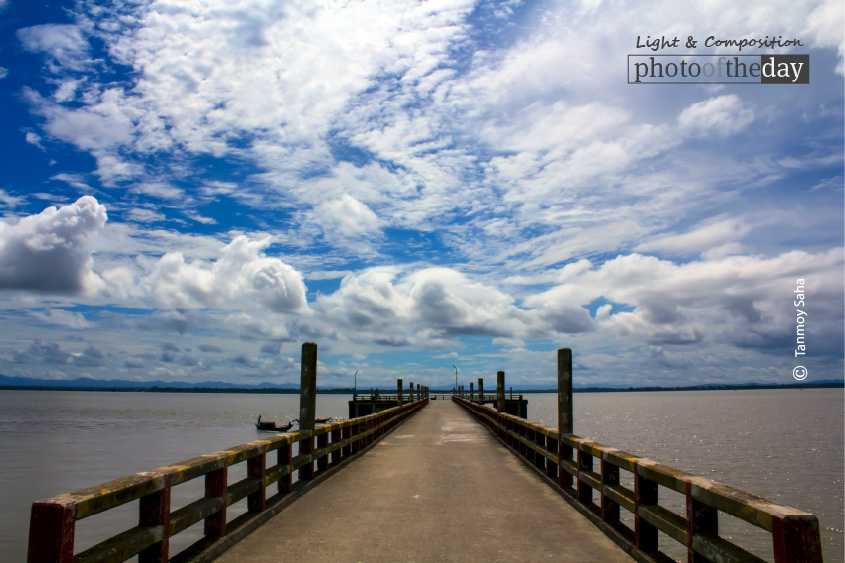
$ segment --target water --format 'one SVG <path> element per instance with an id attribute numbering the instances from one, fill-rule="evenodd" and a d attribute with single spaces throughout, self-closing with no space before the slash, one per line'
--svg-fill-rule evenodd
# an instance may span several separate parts
<path id="1" fill-rule="evenodd" d="M 795 390 L 574 394 L 574 431 L 578 434 L 735 487 L 819 516 L 826 562 L 843 563 L 843 390 Z M 25 561 L 30 507 L 33 501 L 95 485 L 119 477 L 151 469 L 267 436 L 252 426 L 259 413 L 268 421 L 298 415 L 298 395 L 109 393 L 85 392 L 0 391 L 0 491 L 8 507 L 0 515 L 0 552 L 4 561 Z M 78 523 L 77 543 L 79 550 L 137 523 L 137 502 Z M 745 523 L 731 525 L 729 517 L 720 519 L 721 530 L 743 546 L 769 556 L 768 535 L 762 535 Z M 556 395 L 528 395 L 530 419 L 556 427 Z M 317 416 L 347 416 L 348 395 L 317 395 Z M 176 509 L 202 495 L 202 479 L 174 488 L 172 508 Z M 201 535 L 201 523 L 170 540 L 174 551 L 185 547 Z M 230 483 L 245 476 L 245 463 L 230 469 Z M 245 511 L 243 501 L 228 510 L 230 518 Z M 673 546 L 668 548 L 673 557 L 683 555 Z"/>
<path id="2" fill-rule="evenodd" d="M 26 561 L 30 507 L 34 501 L 96 485 L 117 478 L 220 450 L 271 435 L 254 429 L 254 422 L 260 413 L 264 420 L 283 421 L 283 417 L 296 418 L 299 412 L 299 395 L 139 393 L 20 391 L 0 391 L 0 443 L 3 453 L 0 463 L 0 490 L 7 507 L 0 515 L 0 561 Z M 137 524 L 137 501 L 77 523 L 76 552 Z M 347 417 L 349 395 L 317 395 L 317 415 Z M 176 509 L 202 496 L 203 479 L 197 479 L 173 489 L 172 509 Z M 171 552 L 183 549 L 202 535 L 201 523 L 171 539 Z M 229 483 L 245 478 L 245 464 L 239 464 L 229 470 Z M 229 519 L 245 511 L 245 500 L 229 508 Z"/>

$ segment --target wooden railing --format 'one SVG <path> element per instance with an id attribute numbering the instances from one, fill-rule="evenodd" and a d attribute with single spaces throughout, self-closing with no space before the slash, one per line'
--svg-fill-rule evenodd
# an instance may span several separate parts
<path id="1" fill-rule="evenodd" d="M 619 542 L 627 542 L 627 551 L 641 553 L 656 561 L 674 561 L 658 550 L 658 532 L 662 532 L 687 548 L 687 561 L 761 562 L 765 561 L 719 535 L 719 513 L 738 518 L 771 533 L 774 563 L 814 563 L 823 561 L 817 516 L 784 506 L 707 479 L 568 433 L 562 434 L 557 430 L 455 397 L 454 401 L 487 427 L 503 442 L 518 453 L 541 474 L 562 490 L 572 503 Z M 685 499 L 685 515 L 680 515 L 659 504 L 659 491 L 661 487 L 680 493 Z M 634 530 L 620 521 L 620 507 L 633 514 Z M 633 490 L 620 484 L 620 470 L 630 473 Z M 593 502 L 594 490 L 600 503 Z"/>
<path id="2" fill-rule="evenodd" d="M 293 473 L 298 470 L 299 481 L 308 481 L 344 462 L 371 444 L 379 437 L 427 404 L 425 399 L 366 416 L 317 426 L 314 430 L 283 433 L 150 471 L 126 477 L 86 489 L 36 502 L 32 506 L 28 554 L 29 563 L 76 563 L 100 561 L 124 561 L 138 554 L 140 563 L 169 561 L 169 538 L 203 520 L 205 539 L 200 542 L 206 544 L 227 535 L 227 526 L 234 527 L 235 521 L 227 523 L 226 508 L 246 497 L 248 513 L 239 518 L 254 516 L 276 505 L 293 490 Z M 77 521 L 123 505 L 139 499 L 139 522 L 137 526 L 110 538 L 74 556 L 75 525 Z M 170 507 L 171 488 L 199 477 L 205 477 L 205 493 L 203 497 L 173 512 Z M 243 462 L 247 463 L 247 478 L 228 485 L 227 468 Z M 267 486 L 278 483 L 278 493 L 267 499 Z M 267 454 L 277 451 L 277 463 L 267 467 Z M 293 455 L 293 444 L 298 444 L 298 455 Z"/>

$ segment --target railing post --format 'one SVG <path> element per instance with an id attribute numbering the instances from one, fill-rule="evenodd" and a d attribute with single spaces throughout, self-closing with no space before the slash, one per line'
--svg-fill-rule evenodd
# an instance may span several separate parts
<path id="1" fill-rule="evenodd" d="M 403 381 L 401 378 L 397 378 L 397 405 L 400 406 L 403 404 Z"/>
<path id="2" fill-rule="evenodd" d="M 290 467 L 292 460 L 292 443 L 288 443 L 281 446 L 277 451 L 277 464 L 281 466 L 286 465 Z M 278 490 L 280 494 L 286 494 L 291 492 L 292 488 L 292 470 L 278 480 Z"/>
<path id="3" fill-rule="evenodd" d="M 411 380 L 411 382 L 409 382 L 409 402 L 412 403 L 415 401 L 414 390 L 414 384 Z"/>
<path id="4" fill-rule="evenodd" d="M 688 481 L 685 484 L 687 531 L 687 559 L 688 563 L 705 563 L 710 561 L 710 560 L 696 553 L 694 549 L 694 535 L 699 534 L 714 536 L 718 536 L 718 511 L 714 508 L 707 505 L 693 498 L 692 492 L 693 484 Z"/>
<path id="5" fill-rule="evenodd" d="M 534 459 L 535 467 L 542 471 L 545 470 L 547 460 L 544 454 L 535 450 Z M 547 448 L 547 444 L 546 435 L 540 432 L 535 431 L 535 445 L 540 448 L 545 452 Z"/>
<path id="6" fill-rule="evenodd" d="M 639 513 L 640 506 L 650 505 L 654 505 L 658 504 L 658 484 L 640 475 L 639 465 L 637 463 L 635 478 L 635 542 L 637 547 L 641 550 L 647 553 L 656 551 L 658 548 L 658 528 L 646 521 Z"/>
<path id="7" fill-rule="evenodd" d="M 331 430 L 331 440 L 332 444 L 339 444 L 342 439 L 341 432 L 341 428 L 336 428 Z M 331 464 L 332 466 L 340 464 L 342 457 L 340 448 L 333 451 L 331 455 Z"/>
<path id="8" fill-rule="evenodd" d="M 306 342 L 302 344 L 301 363 L 301 382 L 299 427 L 301 431 L 309 432 L 307 437 L 299 441 L 299 455 L 311 455 L 314 448 L 314 436 L 316 404 L 317 370 L 317 344 L 312 342 Z M 299 469 L 299 480 L 306 480 L 313 479 L 314 473 L 313 460 Z"/>
<path id="9" fill-rule="evenodd" d="M 317 436 L 317 447 L 323 449 L 328 448 L 329 442 L 329 435 L 328 431 L 327 431 Z M 317 461 L 317 470 L 320 472 L 326 471 L 328 469 L 329 461 L 329 454 L 327 453 L 321 457 Z"/>
<path id="10" fill-rule="evenodd" d="M 802 515 L 795 515 L 775 516 L 772 521 L 774 556 L 775 563 L 799 562 L 822 563 L 822 551 L 819 532 L 819 525 L 817 517 L 813 515 L 806 514 Z"/>
<path id="11" fill-rule="evenodd" d="M 556 481 L 558 477 L 558 465 L 548 458 L 545 460 L 546 466 L 546 476 Z M 551 438 L 550 436 L 546 436 L 546 448 L 549 453 L 556 454 L 558 453 L 559 442 Z"/>
<path id="12" fill-rule="evenodd" d="M 262 453 L 254 458 L 247 459 L 247 478 L 260 480 L 261 486 L 258 491 L 249 495 L 247 499 L 248 511 L 252 513 L 262 512 L 266 506 L 266 489 L 264 485 L 264 481 L 266 474 L 266 453 Z"/>
<path id="13" fill-rule="evenodd" d="M 350 432 L 350 436 L 355 438 L 352 442 L 350 446 L 351 450 L 350 454 L 353 455 L 357 454 L 361 450 L 360 438 L 359 436 L 361 432 L 361 422 L 357 422 L 352 424 Z"/>
<path id="14" fill-rule="evenodd" d="M 504 390 L 505 382 L 505 371 L 497 371 L 497 410 L 502 413 L 504 413 L 506 408 L 505 405 L 505 394 Z"/>
<path id="15" fill-rule="evenodd" d="M 608 485 L 619 485 L 619 468 L 601 458 L 600 463 L 602 489 L 601 494 L 601 516 L 604 521 L 610 523 L 615 523 L 619 521 L 620 515 L 620 506 L 615 502 L 609 499 L 605 493 L 604 487 Z"/>
<path id="16" fill-rule="evenodd" d="M 472 382 L 470 382 L 470 387 L 469 400 L 470 402 L 474 402 L 475 395 L 474 394 L 474 383 Z"/>
<path id="17" fill-rule="evenodd" d="M 479 405 L 483 405 L 484 398 L 483 389 L 483 378 L 479 377 L 478 380 L 478 389 Z"/>
<path id="18" fill-rule="evenodd" d="M 586 505 L 592 504 L 592 495 L 593 489 L 586 483 L 581 480 L 579 475 L 577 483 L 577 494 L 579 502 Z M 581 471 L 592 472 L 593 470 L 593 456 L 579 449 L 577 453 L 578 470 L 580 474 Z"/>
<path id="19" fill-rule="evenodd" d="M 139 499 L 139 525 L 144 526 L 156 526 L 161 525 L 163 530 L 163 539 L 138 553 L 138 563 L 166 563 L 169 559 L 170 507 L 171 497 L 171 476 L 166 472 L 163 476 L 163 489 Z"/>
<path id="20" fill-rule="evenodd" d="M 71 502 L 63 502 L 59 503 L 38 501 L 33 504 L 31 512 L 27 563 L 72 563 L 73 555 L 75 528 L 75 505 Z"/>
<path id="21" fill-rule="evenodd" d="M 205 497 L 210 498 L 220 498 L 223 504 L 221 510 L 205 518 L 204 525 L 204 533 L 206 537 L 222 537 L 226 532 L 226 505 L 228 480 L 227 473 L 227 468 L 224 464 L 224 467 L 213 471 L 205 475 Z M 226 463 L 225 457 L 222 463 Z"/>

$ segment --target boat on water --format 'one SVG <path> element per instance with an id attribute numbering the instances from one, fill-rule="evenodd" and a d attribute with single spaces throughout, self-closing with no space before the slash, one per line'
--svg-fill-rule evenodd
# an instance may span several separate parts
<path id="1" fill-rule="evenodd" d="M 270 421 L 270 422 L 261 420 L 261 415 L 259 415 L 258 419 L 255 425 L 258 430 L 271 431 L 276 431 L 283 432 L 289 430 L 293 426 L 293 422 L 291 422 L 286 425 L 278 425 L 274 422 Z"/>
<path id="2" fill-rule="evenodd" d="M 315 423 L 317 423 L 321 424 L 330 422 L 336 419 L 334 418 L 336 417 L 328 417 L 320 418 L 322 417 L 319 417 L 315 418 Z M 293 421 L 298 423 L 300 419 L 294 419 Z"/>

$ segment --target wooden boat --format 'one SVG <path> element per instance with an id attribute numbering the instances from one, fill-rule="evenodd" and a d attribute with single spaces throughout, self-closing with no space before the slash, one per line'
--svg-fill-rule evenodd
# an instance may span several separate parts
<path id="1" fill-rule="evenodd" d="M 323 418 L 315 418 L 315 423 L 324 424 L 322 423 L 327 423 L 333 421 L 335 417 L 327 417 Z M 294 419 L 294 422 L 299 422 L 299 419 Z"/>
<path id="2" fill-rule="evenodd" d="M 277 431 L 284 432 L 288 430 L 292 427 L 293 423 L 292 421 L 286 425 L 279 426 L 274 422 L 261 421 L 261 416 L 259 416 L 257 421 L 255 425 L 258 430 L 271 431 Z"/>

